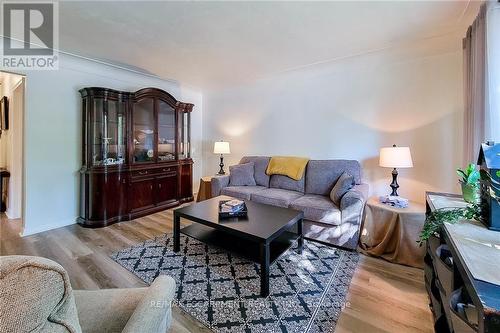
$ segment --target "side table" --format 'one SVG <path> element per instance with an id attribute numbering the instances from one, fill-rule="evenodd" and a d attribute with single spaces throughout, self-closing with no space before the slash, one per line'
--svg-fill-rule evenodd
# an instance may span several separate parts
<path id="1" fill-rule="evenodd" d="M 418 238 L 425 221 L 425 205 L 414 202 L 410 202 L 408 208 L 397 208 L 379 202 L 378 197 L 371 197 L 367 202 L 365 209 L 364 219 L 360 238 L 359 251 L 364 254 L 379 257 L 391 262 L 410 266 L 414 267 L 423 268 L 423 260 L 425 253 L 425 246 L 420 247 L 417 243 Z"/>
<path id="2" fill-rule="evenodd" d="M 202 177 L 200 180 L 199 188 L 196 201 L 198 202 L 206 200 L 211 198 L 211 182 L 212 176 L 205 176 L 207 177 Z"/>
<path id="3" fill-rule="evenodd" d="M 4 195 L 3 190 L 4 179 L 10 177 L 10 172 L 3 168 L 0 168 L 0 212 L 5 212 L 7 204 L 5 203 L 4 203 L 3 199 Z"/>

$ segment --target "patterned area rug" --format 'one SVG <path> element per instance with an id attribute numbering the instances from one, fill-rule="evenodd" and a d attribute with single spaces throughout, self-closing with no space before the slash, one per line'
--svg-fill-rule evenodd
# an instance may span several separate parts
<path id="1" fill-rule="evenodd" d="M 296 251 L 296 244 L 281 256 L 270 268 L 270 296 L 264 298 L 260 296 L 260 286 L 259 265 L 218 248 L 206 245 L 192 238 L 181 235 L 181 252 L 173 253 L 173 238 L 170 233 L 141 243 L 113 254 L 111 258 L 149 284 L 160 274 L 170 275 L 177 281 L 177 304 L 185 311 L 216 332 L 333 332 L 340 313 L 345 304 L 345 297 L 359 257 L 357 253 L 342 250 L 305 240 L 302 255 Z"/>

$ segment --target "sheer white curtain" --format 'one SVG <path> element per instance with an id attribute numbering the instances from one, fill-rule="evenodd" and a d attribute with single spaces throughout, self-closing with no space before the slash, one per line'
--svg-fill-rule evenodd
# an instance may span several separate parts
<path id="1" fill-rule="evenodd" d="M 464 54 L 464 91 L 465 101 L 464 124 L 464 164 L 476 161 L 481 143 L 487 140 L 500 141 L 500 2 L 491 0 L 481 6 L 478 16 L 468 30 L 463 42 Z"/>

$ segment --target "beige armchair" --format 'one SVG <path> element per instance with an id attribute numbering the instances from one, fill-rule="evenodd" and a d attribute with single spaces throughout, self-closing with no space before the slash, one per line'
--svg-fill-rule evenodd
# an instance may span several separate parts
<path id="1" fill-rule="evenodd" d="M 175 282 L 171 277 L 160 276 L 154 280 L 150 287 L 144 288 L 93 290 L 72 290 L 67 273 L 60 265 L 51 260 L 39 257 L 21 256 L 0 256 L 0 332 L 69 332 L 73 333 L 82 332 L 131 332 L 166 333 L 171 323 L 171 302 L 174 298 Z"/>

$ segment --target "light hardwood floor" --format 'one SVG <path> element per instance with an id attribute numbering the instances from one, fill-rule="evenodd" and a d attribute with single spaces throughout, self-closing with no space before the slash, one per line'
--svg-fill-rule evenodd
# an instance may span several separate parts
<path id="1" fill-rule="evenodd" d="M 172 211 L 168 210 L 132 221 L 119 223 L 106 228 L 94 229 L 83 228 L 77 225 L 73 225 L 21 238 L 19 234 L 22 220 L 7 220 L 4 214 L 0 215 L 0 255 L 21 254 L 43 256 L 54 260 L 62 265 L 68 272 L 74 289 L 126 288 L 146 285 L 142 281 L 109 258 L 111 253 L 155 236 L 172 230 Z M 368 257 L 362 255 L 351 284 L 347 298 L 347 306 L 342 312 L 335 332 L 358 332 L 365 333 L 388 332 L 433 332 L 432 319 L 425 290 L 422 270 L 389 263 L 382 260 Z M 178 308 L 174 308 L 173 313 L 174 322 L 170 332 L 209 332 L 202 325 Z"/>

